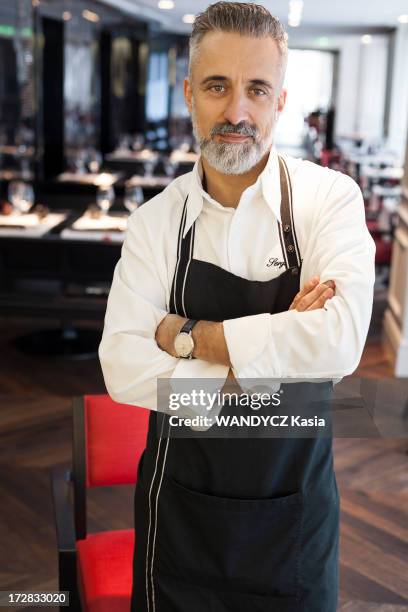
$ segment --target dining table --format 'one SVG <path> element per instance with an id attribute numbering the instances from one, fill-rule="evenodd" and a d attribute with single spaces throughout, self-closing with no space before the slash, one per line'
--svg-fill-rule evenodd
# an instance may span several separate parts
<path id="1" fill-rule="evenodd" d="M 12 219 L 13 215 L 0 214 L 0 311 L 1 315 L 58 320 L 60 324 L 51 328 L 40 329 L 15 341 L 19 349 L 33 355 L 44 355 L 77 359 L 96 355 L 101 333 L 107 300 L 115 266 L 120 257 L 128 215 L 121 211 L 110 211 L 103 220 L 87 209 L 80 211 L 68 209 L 51 211 L 35 223 L 35 213 L 25 213 L 17 219 Z M 80 322 L 93 320 L 99 322 L 99 328 L 90 328 Z"/>

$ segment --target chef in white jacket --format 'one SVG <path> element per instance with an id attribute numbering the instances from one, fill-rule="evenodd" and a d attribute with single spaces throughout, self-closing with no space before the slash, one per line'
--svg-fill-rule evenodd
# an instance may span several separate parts
<path id="1" fill-rule="evenodd" d="M 247 381 L 275 380 L 299 402 L 299 413 L 313 397 L 327 401 L 334 382 L 353 372 L 359 363 L 368 331 L 373 301 L 375 244 L 366 228 L 363 199 L 358 185 L 345 174 L 278 152 L 273 144 L 274 128 L 287 100 L 283 82 L 287 56 L 287 37 L 280 23 L 263 7 L 252 3 L 218 2 L 196 17 L 190 41 L 190 68 L 184 93 L 201 153 L 192 171 L 180 177 L 130 216 L 120 259 L 115 268 L 99 354 L 107 389 L 114 401 L 151 409 L 147 445 L 139 465 L 135 497 L 135 544 L 132 611 L 223 612 L 255 612 L 275 609 L 284 612 L 335 612 L 338 588 L 338 546 L 339 504 L 330 439 L 244 438 L 209 439 L 191 431 L 188 438 L 175 438 L 168 416 L 157 409 L 157 380 L 216 380 L 220 389 L 227 379 L 251 386 Z"/>

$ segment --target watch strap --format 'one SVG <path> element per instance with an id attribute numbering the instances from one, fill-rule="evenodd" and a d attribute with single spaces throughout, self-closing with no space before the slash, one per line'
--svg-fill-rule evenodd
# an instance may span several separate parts
<path id="1" fill-rule="evenodd" d="M 192 330 L 194 326 L 198 321 L 199 320 L 189 319 L 183 326 L 180 331 L 179 333 L 191 333 Z"/>

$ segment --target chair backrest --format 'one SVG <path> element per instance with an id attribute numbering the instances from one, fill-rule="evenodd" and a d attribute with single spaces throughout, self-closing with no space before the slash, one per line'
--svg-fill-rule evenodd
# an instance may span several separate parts
<path id="1" fill-rule="evenodd" d="M 116 403 L 107 395 L 88 395 L 73 399 L 73 470 L 75 531 L 76 539 L 84 539 L 87 535 L 87 497 L 86 492 L 88 487 L 134 484 L 137 478 L 137 470 L 140 458 L 146 446 L 150 410 L 135 406 Z"/>
<path id="2" fill-rule="evenodd" d="M 86 487 L 126 484 L 132 484 L 136 483 L 137 468 L 141 455 L 146 446 L 146 440 L 150 410 L 132 405 L 120 404 L 114 401 L 107 395 L 87 395 L 74 405 L 74 452 L 81 449 L 77 446 L 82 446 L 85 460 L 83 468 L 85 470 L 84 481 Z"/>
<path id="3" fill-rule="evenodd" d="M 385 240 L 383 236 L 374 234 L 372 236 L 374 240 L 376 248 L 375 259 L 375 264 L 380 265 L 391 265 L 393 243 L 389 240 Z"/>

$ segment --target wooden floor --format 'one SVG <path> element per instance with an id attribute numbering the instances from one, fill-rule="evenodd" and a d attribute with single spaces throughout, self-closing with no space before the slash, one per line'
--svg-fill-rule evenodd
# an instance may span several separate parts
<path id="1" fill-rule="evenodd" d="M 49 480 L 49 466 L 71 461 L 71 399 L 74 395 L 105 392 L 98 360 L 75 361 L 32 358 L 23 355 L 14 348 L 13 341 L 17 336 L 44 325 L 41 321 L 2 319 L 0 323 L 0 352 L 2 356 L 0 375 L 0 493 L 2 502 L 0 509 L 0 572 L 1 590 L 57 590 L 57 558 Z M 394 611 L 408 610 L 408 440 L 399 438 L 371 439 L 340 438 L 334 441 L 336 473 L 341 497 L 341 565 L 339 610 L 347 612 Z M 133 489 L 126 488 L 92 490 L 89 505 L 89 531 L 132 526 Z M 375 307 L 369 337 L 362 361 L 355 376 L 393 378 L 392 367 L 381 346 L 380 337 L 383 303 L 379 301 Z"/>

